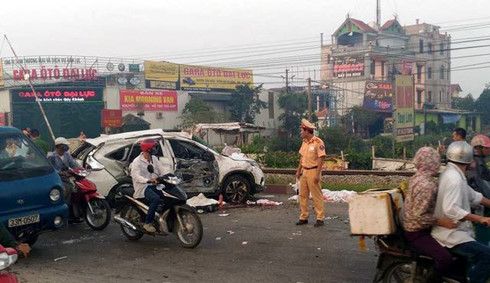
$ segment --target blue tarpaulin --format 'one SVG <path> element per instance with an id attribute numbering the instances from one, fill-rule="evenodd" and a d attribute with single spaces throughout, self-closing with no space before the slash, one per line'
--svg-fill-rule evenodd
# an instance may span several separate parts
<path id="1" fill-rule="evenodd" d="M 443 124 L 452 124 L 456 123 L 461 119 L 461 115 L 457 114 L 440 114 L 441 117 L 443 121 Z"/>

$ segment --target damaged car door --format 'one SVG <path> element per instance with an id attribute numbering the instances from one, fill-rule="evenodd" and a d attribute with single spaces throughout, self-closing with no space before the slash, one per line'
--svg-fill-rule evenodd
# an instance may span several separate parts
<path id="1" fill-rule="evenodd" d="M 218 188 L 218 177 L 219 172 L 217 162 L 213 153 L 191 142 L 178 139 L 167 139 L 169 143 L 174 155 L 176 166 L 175 174 L 180 177 L 183 181 L 181 185 L 184 190 L 189 193 L 215 193 Z"/>

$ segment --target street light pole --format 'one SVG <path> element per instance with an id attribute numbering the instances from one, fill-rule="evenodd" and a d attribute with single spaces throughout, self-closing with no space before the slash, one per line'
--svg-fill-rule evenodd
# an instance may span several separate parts
<path id="1" fill-rule="evenodd" d="M 308 78 L 307 81 L 307 85 L 308 85 L 307 89 L 308 101 L 308 120 L 311 121 L 312 113 L 312 101 L 311 84 L 311 78 Z"/>

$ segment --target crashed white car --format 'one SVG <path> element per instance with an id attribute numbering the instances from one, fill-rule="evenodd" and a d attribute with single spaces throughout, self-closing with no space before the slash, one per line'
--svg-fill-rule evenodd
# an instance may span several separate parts
<path id="1" fill-rule="evenodd" d="M 141 152 L 139 143 L 143 140 L 150 138 L 158 140 L 158 151 L 156 155 L 164 167 L 184 180 L 180 185 L 189 194 L 203 193 L 208 196 L 216 196 L 223 193 L 225 201 L 236 203 L 245 202 L 248 196 L 263 190 L 264 186 L 264 174 L 255 161 L 251 159 L 241 157 L 237 158 L 220 154 L 214 150 L 190 138 L 189 134 L 182 132 L 167 132 L 160 129 L 148 130 L 101 136 L 93 139 L 88 139 L 73 151 L 72 155 L 83 167 L 90 169 L 91 173 L 87 178 L 96 184 L 98 192 L 107 197 L 110 204 L 114 205 L 117 189 L 120 185 L 131 183 L 131 179 L 128 175 L 128 166 Z"/>

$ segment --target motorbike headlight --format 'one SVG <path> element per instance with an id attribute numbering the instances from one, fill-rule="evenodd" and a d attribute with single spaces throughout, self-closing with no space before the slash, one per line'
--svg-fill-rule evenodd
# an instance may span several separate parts
<path id="1" fill-rule="evenodd" d="M 52 189 L 50 192 L 50 197 L 51 201 L 56 202 L 60 199 L 60 190 L 56 189 Z"/>
<path id="2" fill-rule="evenodd" d="M 6 252 L 2 252 L 1 254 L 0 252 L 0 270 L 4 270 L 5 269 L 11 265 L 16 262 L 18 256 L 15 254 L 10 255 Z"/>

